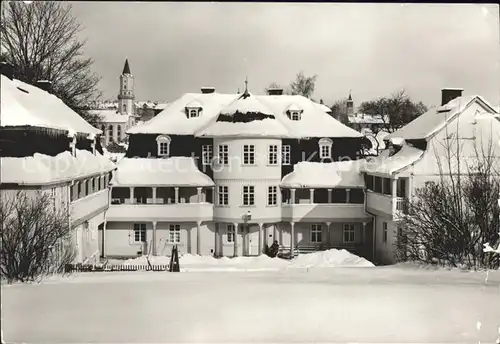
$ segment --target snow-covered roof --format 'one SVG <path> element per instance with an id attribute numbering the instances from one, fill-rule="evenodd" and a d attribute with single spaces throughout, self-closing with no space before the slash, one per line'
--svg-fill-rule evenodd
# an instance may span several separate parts
<path id="1" fill-rule="evenodd" d="M 123 158 L 117 163 L 118 168 L 113 177 L 112 182 L 113 186 L 140 186 L 142 185 L 153 186 L 213 186 L 214 182 L 206 175 L 199 170 L 194 159 L 190 157 L 170 157 L 165 159 L 153 158 Z"/>
<path id="2" fill-rule="evenodd" d="M 220 112 L 242 95 L 238 94 L 225 94 L 215 93 L 203 94 L 188 93 L 172 103 L 156 116 L 143 124 L 135 126 L 127 131 L 128 134 L 159 134 L 182 135 L 197 135 L 214 122 Z M 272 113 L 288 132 L 289 137 L 363 137 L 361 133 L 342 124 L 327 113 L 315 103 L 309 99 L 298 95 L 278 95 L 274 96 L 262 95 L 252 95 L 267 109 Z M 195 100 L 200 103 L 202 109 L 198 117 L 188 118 L 185 112 L 186 105 Z M 293 102 L 303 110 L 300 121 L 293 121 L 287 116 L 286 111 Z"/>
<path id="3" fill-rule="evenodd" d="M 327 106 L 323 104 L 320 104 L 316 103 L 319 108 L 328 113 L 330 113 L 332 111 L 331 108 L 330 108 Z"/>
<path id="4" fill-rule="evenodd" d="M 366 128 L 361 130 L 361 133 L 367 137 L 370 141 L 372 145 L 372 148 L 366 151 L 367 154 L 374 155 L 378 154 L 379 151 L 384 150 L 386 147 L 384 140 L 389 134 L 389 133 L 383 130 L 378 131 L 375 135 L 370 129 Z M 377 150 L 377 145 L 378 147 L 378 152 Z"/>
<path id="5" fill-rule="evenodd" d="M 315 103 L 309 99 L 299 95 L 264 95 L 262 96 L 256 96 L 260 101 L 268 106 L 274 113 L 277 119 L 282 122 L 289 132 L 291 136 L 296 137 L 354 137 L 361 138 L 363 135 L 359 132 L 341 123 L 324 111 Z M 301 119 L 297 121 L 291 120 L 286 114 L 287 107 L 293 102 L 304 111 L 301 114 Z"/>
<path id="6" fill-rule="evenodd" d="M 442 129 L 457 115 L 464 111 L 473 101 L 481 101 L 493 109 L 481 96 L 474 95 L 455 98 L 443 106 L 435 107 L 418 117 L 400 129 L 390 134 L 387 138 L 391 138 L 398 137 L 406 140 L 413 139 L 424 139 L 428 138 Z"/>
<path id="7" fill-rule="evenodd" d="M 54 157 L 42 154 L 36 153 L 32 156 L 19 158 L 13 157 L 1 157 L 1 172 L 0 177 L 1 183 L 12 183 L 26 185 L 41 185 L 51 183 L 68 181 L 96 174 L 107 173 L 117 167 L 106 157 L 98 153 L 94 156 L 91 152 L 84 150 L 76 150 L 76 157 L 72 156 L 70 152 L 66 151 Z"/>
<path id="8" fill-rule="evenodd" d="M 389 150 L 383 151 L 378 157 L 368 160 L 362 168 L 362 172 L 389 175 L 394 173 L 410 165 L 420 159 L 424 153 L 424 151 L 403 143 L 401 150 L 392 156 L 389 156 L 390 152 Z"/>
<path id="9" fill-rule="evenodd" d="M 348 120 L 350 123 L 357 124 L 379 124 L 388 123 L 389 121 L 389 116 L 385 115 L 384 118 L 381 116 L 377 116 L 366 114 L 360 113 L 359 113 L 352 115 L 348 116 Z"/>
<path id="10" fill-rule="evenodd" d="M 154 108 L 158 110 L 162 110 L 166 108 L 169 104 L 170 103 L 157 103 Z"/>
<path id="11" fill-rule="evenodd" d="M 126 132 L 129 134 L 159 134 L 182 135 L 194 135 L 196 131 L 208 124 L 218 115 L 220 110 L 234 100 L 238 95 L 212 93 L 210 94 L 203 94 L 187 93 L 177 100 L 173 102 L 157 115 L 148 121 L 144 123 L 131 128 Z M 186 105 L 196 99 L 202 104 L 202 109 L 198 117 L 188 118 L 185 112 Z"/>
<path id="12" fill-rule="evenodd" d="M 15 79 L 11 81 L 8 77 L 1 75 L 0 127 L 20 127 L 29 126 L 71 131 L 86 134 L 100 134 L 101 130 L 95 128 L 87 122 L 57 97 L 39 88 L 20 81 Z"/>
<path id="13" fill-rule="evenodd" d="M 360 172 L 362 166 L 367 162 L 364 160 L 352 160 L 348 161 L 343 161 L 327 163 L 302 161 L 298 163 L 294 166 L 294 171 L 284 176 L 281 183 L 281 187 L 292 188 L 330 188 L 339 187 L 352 188 L 364 186 L 364 181 Z"/>
<path id="14" fill-rule="evenodd" d="M 288 131 L 275 117 L 272 110 L 262 103 L 256 97 L 248 93 L 241 96 L 226 107 L 220 111 L 220 113 L 215 122 L 211 123 L 208 127 L 198 132 L 197 135 L 210 137 L 213 136 L 244 136 L 289 137 Z"/>
<path id="15" fill-rule="evenodd" d="M 89 114 L 97 115 L 101 116 L 103 124 L 104 123 L 124 123 L 128 122 L 128 121 L 131 116 L 131 115 L 124 114 L 120 114 L 117 110 L 110 109 L 107 109 L 103 110 L 89 110 Z"/>

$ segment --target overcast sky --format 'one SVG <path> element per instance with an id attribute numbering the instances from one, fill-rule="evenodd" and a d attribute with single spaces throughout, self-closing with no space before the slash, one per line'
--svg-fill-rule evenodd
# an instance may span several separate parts
<path id="1" fill-rule="evenodd" d="M 94 71 L 103 78 L 100 85 L 106 99 L 116 98 L 119 78 L 126 56 L 129 60 L 131 71 L 135 78 L 136 100 L 173 101 L 186 92 L 198 92 L 201 86 L 214 86 L 218 92 L 233 92 L 244 88 L 244 79 L 248 75 L 250 92 L 261 93 L 273 81 L 286 87 L 300 70 L 307 75 L 318 74 L 314 99 L 323 98 L 328 105 L 348 94 L 351 88 L 356 103 L 389 94 L 404 87 L 410 96 L 429 105 L 440 103 L 440 89 L 444 87 L 460 87 L 465 89 L 464 94 L 481 94 L 494 105 L 499 104 L 500 57 L 499 12 L 497 5 L 447 4 L 403 4 L 275 3 L 223 3 L 75 2 L 72 9 L 84 28 L 81 34 L 87 39 L 85 53 L 95 60 Z"/>

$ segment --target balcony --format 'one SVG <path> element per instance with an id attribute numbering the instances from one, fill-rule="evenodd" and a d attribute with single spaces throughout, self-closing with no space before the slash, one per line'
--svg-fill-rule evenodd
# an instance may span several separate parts
<path id="1" fill-rule="evenodd" d="M 107 209 L 109 205 L 109 191 L 107 188 L 91 194 L 70 203 L 70 213 L 72 224 L 76 225 L 93 217 L 99 213 Z"/>
<path id="2" fill-rule="evenodd" d="M 380 215 L 387 216 L 395 220 L 401 217 L 401 215 L 406 214 L 408 209 L 406 199 L 405 197 L 393 197 L 390 195 L 382 194 L 371 191 L 367 191 L 367 211 L 371 213 Z"/>
<path id="3" fill-rule="evenodd" d="M 320 222 L 328 221 L 335 222 L 336 220 L 343 221 L 354 220 L 358 221 L 365 218 L 369 220 L 370 216 L 364 212 L 364 204 L 348 203 L 327 203 L 317 204 L 311 203 L 313 204 L 283 204 L 282 209 L 282 217 L 283 221 L 291 221 L 295 222 L 302 221 L 322 221 Z"/>
<path id="4" fill-rule="evenodd" d="M 160 204 L 148 203 L 134 204 L 111 204 L 106 215 L 107 221 L 175 221 L 179 222 L 204 221 L 212 221 L 213 217 L 213 204 L 201 202 L 203 203 L 182 203 Z"/>

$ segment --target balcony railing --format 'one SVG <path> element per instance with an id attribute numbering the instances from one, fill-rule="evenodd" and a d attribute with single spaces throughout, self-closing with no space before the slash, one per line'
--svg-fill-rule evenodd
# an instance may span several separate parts
<path id="1" fill-rule="evenodd" d="M 368 212 L 373 213 L 382 213 L 395 218 L 408 213 L 408 201 L 406 197 L 397 197 L 393 198 L 391 195 L 387 195 L 378 193 L 371 191 L 367 191 L 367 208 Z"/>
<path id="2" fill-rule="evenodd" d="M 129 203 L 119 204 L 112 204 L 106 214 L 107 221 L 183 221 L 211 221 L 213 218 L 213 204 L 203 202 L 201 203 L 183 203 L 161 204 L 146 204 L 142 203 L 134 204 Z"/>
<path id="3" fill-rule="evenodd" d="M 323 220 L 325 221 L 337 219 L 359 219 L 368 218 L 368 214 L 365 213 L 364 208 L 364 204 L 350 203 L 323 203 L 317 204 L 311 203 L 313 204 L 282 204 L 282 217 L 284 221 L 318 220 Z"/>
<path id="4" fill-rule="evenodd" d="M 105 189 L 86 196 L 70 203 L 70 211 L 71 219 L 73 223 L 77 223 L 86 220 L 91 217 L 96 215 L 97 212 L 102 211 L 107 209 L 109 205 L 109 189 Z"/>

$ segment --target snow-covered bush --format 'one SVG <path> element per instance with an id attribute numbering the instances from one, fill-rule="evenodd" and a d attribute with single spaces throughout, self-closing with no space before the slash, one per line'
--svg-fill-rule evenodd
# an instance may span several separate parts
<path id="1" fill-rule="evenodd" d="M 0 253 L 0 272 L 1 278 L 6 279 L 8 283 L 15 281 L 32 281 L 50 273 L 62 272 L 65 264 L 72 262 L 75 256 L 75 251 L 71 241 L 72 235 L 68 215 L 67 206 L 58 206 L 54 197 L 50 192 L 36 191 L 10 191 L 2 190 L 0 205 L 1 242 Z"/>

